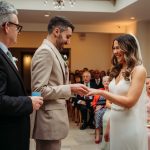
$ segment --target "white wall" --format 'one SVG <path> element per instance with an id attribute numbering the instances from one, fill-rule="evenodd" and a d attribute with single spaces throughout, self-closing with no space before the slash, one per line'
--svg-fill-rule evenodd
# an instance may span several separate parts
<path id="1" fill-rule="evenodd" d="M 96 33 L 98 34 L 92 33 L 86 33 L 85 36 L 81 34 L 81 36 L 79 33 L 75 33 L 72 38 L 71 43 L 71 70 L 73 71 L 76 69 L 82 69 L 85 67 L 92 69 L 106 70 L 106 69 L 110 68 L 111 51 L 110 36 L 111 38 L 110 34 L 102 34 Z"/>
<path id="2" fill-rule="evenodd" d="M 150 22 L 144 22 L 140 21 L 142 22 L 138 22 L 137 29 L 137 38 L 138 38 L 140 43 L 141 49 L 143 60 L 143 62 L 147 70 L 149 76 L 150 74 Z"/>
<path id="3" fill-rule="evenodd" d="M 71 70 L 73 71 L 76 69 L 84 69 L 82 68 L 87 67 L 90 69 L 94 69 L 105 70 L 111 67 L 111 48 L 112 42 L 111 38 L 112 34 L 92 33 L 73 33 L 72 39 L 71 40 L 71 44 L 68 46 L 66 47 L 71 48 Z M 17 44 L 13 47 L 26 48 L 36 48 L 40 45 L 43 40 L 47 35 L 47 33 L 45 32 L 22 32 L 21 35 L 19 35 Z"/>
<path id="4" fill-rule="evenodd" d="M 139 41 L 141 49 L 142 56 L 144 65 L 146 67 L 148 75 L 150 75 L 150 22 L 144 21 L 139 22 L 130 24 L 127 28 L 127 33 L 131 33 L 135 35 L 136 35 L 136 36 Z"/>
<path id="5" fill-rule="evenodd" d="M 134 22 L 132 23 L 126 27 L 126 33 L 134 34 L 136 37 L 137 31 L 137 24 L 138 23 Z"/>
<path id="6" fill-rule="evenodd" d="M 71 40 L 71 44 L 67 47 L 71 48 L 71 70 L 73 71 L 76 69 L 81 69 L 85 67 L 87 67 L 90 69 L 97 69 L 101 70 L 110 68 L 111 64 L 110 59 L 111 61 L 111 57 L 112 51 L 111 52 L 112 41 L 115 37 L 119 35 L 119 34 L 98 33 L 74 33 L 72 38 Z M 131 33 L 135 34 L 138 38 L 141 46 L 143 59 L 144 63 L 145 66 L 149 75 L 150 75 L 150 60 L 149 62 L 150 56 L 150 22 L 140 22 L 138 23 L 133 23 L 126 27 L 126 33 Z M 47 36 L 47 32 L 23 32 L 21 34 L 18 38 L 18 43 L 13 47 L 37 48 L 41 43 L 43 39 Z"/>

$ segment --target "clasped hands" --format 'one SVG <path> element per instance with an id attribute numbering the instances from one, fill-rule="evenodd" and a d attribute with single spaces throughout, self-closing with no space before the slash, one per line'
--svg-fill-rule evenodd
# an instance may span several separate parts
<path id="1" fill-rule="evenodd" d="M 75 94 L 77 94 L 83 96 L 91 96 L 96 95 L 98 94 L 100 90 L 95 89 L 86 87 L 84 84 L 70 84 L 71 92 Z M 30 97 L 32 101 L 32 105 L 34 110 L 37 110 L 42 106 L 43 102 L 43 98 L 40 96 L 30 96 Z"/>
<path id="2" fill-rule="evenodd" d="M 101 90 L 97 89 L 89 88 L 83 84 L 70 84 L 71 92 L 75 94 L 77 94 L 81 96 L 93 96 L 99 94 L 99 91 Z"/>

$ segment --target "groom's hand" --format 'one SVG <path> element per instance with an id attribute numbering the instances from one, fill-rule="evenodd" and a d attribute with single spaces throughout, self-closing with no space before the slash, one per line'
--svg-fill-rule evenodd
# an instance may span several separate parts
<path id="1" fill-rule="evenodd" d="M 82 95 L 87 95 L 89 92 L 89 88 L 82 84 L 70 84 L 71 92 L 75 94 Z"/>

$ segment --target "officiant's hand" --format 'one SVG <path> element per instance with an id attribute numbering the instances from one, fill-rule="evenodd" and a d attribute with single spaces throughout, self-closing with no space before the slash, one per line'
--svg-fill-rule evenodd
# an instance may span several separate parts
<path id="1" fill-rule="evenodd" d="M 32 101 L 32 106 L 34 110 L 39 110 L 39 109 L 43 104 L 43 97 L 39 96 L 30 96 L 30 97 Z"/>

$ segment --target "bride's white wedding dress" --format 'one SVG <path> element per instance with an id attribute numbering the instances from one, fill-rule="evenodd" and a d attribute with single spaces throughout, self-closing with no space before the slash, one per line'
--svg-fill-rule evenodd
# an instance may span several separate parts
<path id="1" fill-rule="evenodd" d="M 138 101 L 133 107 L 129 109 L 118 106 L 119 105 L 112 104 L 111 108 L 110 119 L 110 150 L 148 150 L 148 142 L 146 124 L 146 108 L 145 110 L 146 104 L 145 106 L 146 103 L 144 99 L 143 100 L 144 91 L 144 89 Z M 123 79 L 121 79 L 116 85 L 115 78 L 110 82 L 109 87 L 109 91 L 112 93 L 120 95 L 126 95 L 129 89 L 131 83 L 130 82 Z"/>

